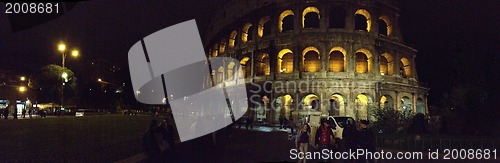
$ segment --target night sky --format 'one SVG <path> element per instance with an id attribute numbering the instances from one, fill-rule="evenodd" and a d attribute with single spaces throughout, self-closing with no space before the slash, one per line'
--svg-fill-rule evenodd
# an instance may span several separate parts
<path id="1" fill-rule="evenodd" d="M 80 51 L 82 57 L 75 59 L 67 58 L 67 64 L 70 69 L 75 69 L 83 64 L 89 64 L 95 60 L 102 59 L 108 60 L 121 67 L 127 68 L 127 57 L 129 48 L 142 38 L 163 28 L 191 19 L 196 19 L 202 36 L 211 14 L 223 0 L 177 0 L 155 1 L 134 0 L 125 2 L 114 0 L 105 1 L 79 2 L 75 7 L 63 15 L 53 20 L 25 30 L 13 32 L 8 17 L 5 13 L 4 3 L 0 3 L 0 65 L 0 69 L 10 69 L 20 72 L 30 73 L 47 64 L 60 64 L 62 58 L 57 50 L 57 43 L 62 41 L 66 42 L 68 48 L 77 47 Z M 498 72 L 500 57 L 498 53 L 499 47 L 499 34 L 498 30 L 500 19 L 500 0 L 471 0 L 465 1 L 437 0 L 405 0 L 400 2 L 400 24 L 404 40 L 414 48 L 418 50 L 416 63 L 420 82 L 428 82 L 430 88 L 429 105 L 436 103 L 441 94 L 449 90 L 457 73 L 452 68 L 452 60 L 460 49 L 456 45 L 463 45 L 474 50 L 477 60 L 485 62 L 477 66 L 473 71 L 480 71 L 486 75 L 485 80 L 499 81 Z"/>

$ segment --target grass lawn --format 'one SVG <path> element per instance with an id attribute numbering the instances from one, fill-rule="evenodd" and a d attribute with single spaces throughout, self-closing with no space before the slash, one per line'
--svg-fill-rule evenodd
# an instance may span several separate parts
<path id="1" fill-rule="evenodd" d="M 151 116 L 104 115 L 95 115 L 93 116 L 78 117 L 70 116 L 62 117 L 8 120 L 0 120 L 0 162 L 110 162 L 128 157 L 142 151 L 142 136 L 146 130 L 151 119 Z"/>

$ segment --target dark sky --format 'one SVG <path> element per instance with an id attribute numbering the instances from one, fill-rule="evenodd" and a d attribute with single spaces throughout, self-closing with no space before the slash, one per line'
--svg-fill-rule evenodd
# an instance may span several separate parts
<path id="1" fill-rule="evenodd" d="M 127 67 L 127 54 L 130 47 L 142 38 L 160 29 L 191 19 L 197 19 L 200 32 L 204 32 L 207 20 L 219 4 L 226 0 L 134 0 L 128 1 L 109 0 L 103 1 L 80 2 L 69 12 L 51 21 L 23 31 L 12 32 L 7 15 L 3 14 L 6 6 L 0 2 L 0 63 L 0 68 L 11 69 L 22 72 L 30 72 L 48 64 L 60 64 L 62 58 L 56 48 L 59 41 L 65 41 L 68 48 L 77 47 L 81 53 L 81 57 L 77 59 L 67 59 L 67 64 L 69 68 L 83 64 L 88 64 L 97 59 L 106 59 L 122 67 Z M 405 0 L 400 2 L 400 24 L 404 40 L 418 50 L 417 57 L 417 67 L 420 81 L 428 82 L 431 89 L 431 102 L 449 89 L 450 81 L 454 73 L 450 68 L 450 59 L 454 57 L 454 50 L 450 47 L 458 40 L 465 40 L 466 44 L 470 45 L 487 61 L 498 63 L 499 13 L 500 5 L 498 0 L 460 0 L 456 1 L 448 0 Z M 490 73 L 499 74 L 494 70 L 486 66 Z"/>

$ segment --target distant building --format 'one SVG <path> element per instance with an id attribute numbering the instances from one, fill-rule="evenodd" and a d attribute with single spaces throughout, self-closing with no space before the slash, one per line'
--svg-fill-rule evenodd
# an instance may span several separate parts
<path id="1" fill-rule="evenodd" d="M 4 70 L 0 69 L 0 109 L 6 108 L 9 104 L 13 104 L 15 102 L 16 107 L 18 111 L 18 114 L 21 114 L 22 109 L 26 109 L 34 107 L 36 103 L 36 91 L 28 87 L 29 77 L 28 75 L 23 75 L 17 72 L 9 70 Z M 13 113 L 13 110 L 10 110 L 10 113 Z"/>
<path id="2" fill-rule="evenodd" d="M 265 116 L 269 122 L 278 122 L 280 115 L 288 117 L 293 109 L 318 109 L 324 115 L 340 115 L 351 116 L 357 119 L 373 119 L 373 109 L 390 108 L 402 110 L 408 113 L 428 113 L 427 99 L 428 89 L 425 84 L 419 82 L 415 64 L 416 50 L 404 42 L 399 25 L 399 11 L 395 0 L 309 0 L 303 1 L 265 0 L 243 1 L 230 0 L 225 4 L 221 4 L 221 9 L 217 10 L 206 33 L 205 47 L 208 57 L 229 56 L 238 59 L 241 63 L 229 63 L 213 70 L 212 75 L 216 83 L 232 77 L 227 75 L 233 72 L 235 64 L 240 64 L 244 70 L 240 75 L 245 77 L 250 89 L 261 87 L 258 97 L 250 99 L 251 107 L 257 107 L 256 103 L 265 103 L 273 109 L 267 111 L 259 110 L 250 114 Z"/>

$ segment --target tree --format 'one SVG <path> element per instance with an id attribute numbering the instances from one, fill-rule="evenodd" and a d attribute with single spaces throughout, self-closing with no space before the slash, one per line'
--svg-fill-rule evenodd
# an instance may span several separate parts
<path id="1" fill-rule="evenodd" d="M 63 80 L 65 82 L 64 89 L 64 95 L 67 102 L 73 101 L 76 94 L 75 92 L 77 85 L 76 78 L 71 70 L 67 68 L 64 68 L 58 65 L 51 64 L 45 66 L 40 69 L 38 73 L 35 74 L 32 82 L 34 87 L 39 89 L 37 97 L 40 103 L 47 102 L 61 103 L 62 84 Z M 62 76 L 63 73 L 67 73 L 67 76 L 64 80 Z"/>

